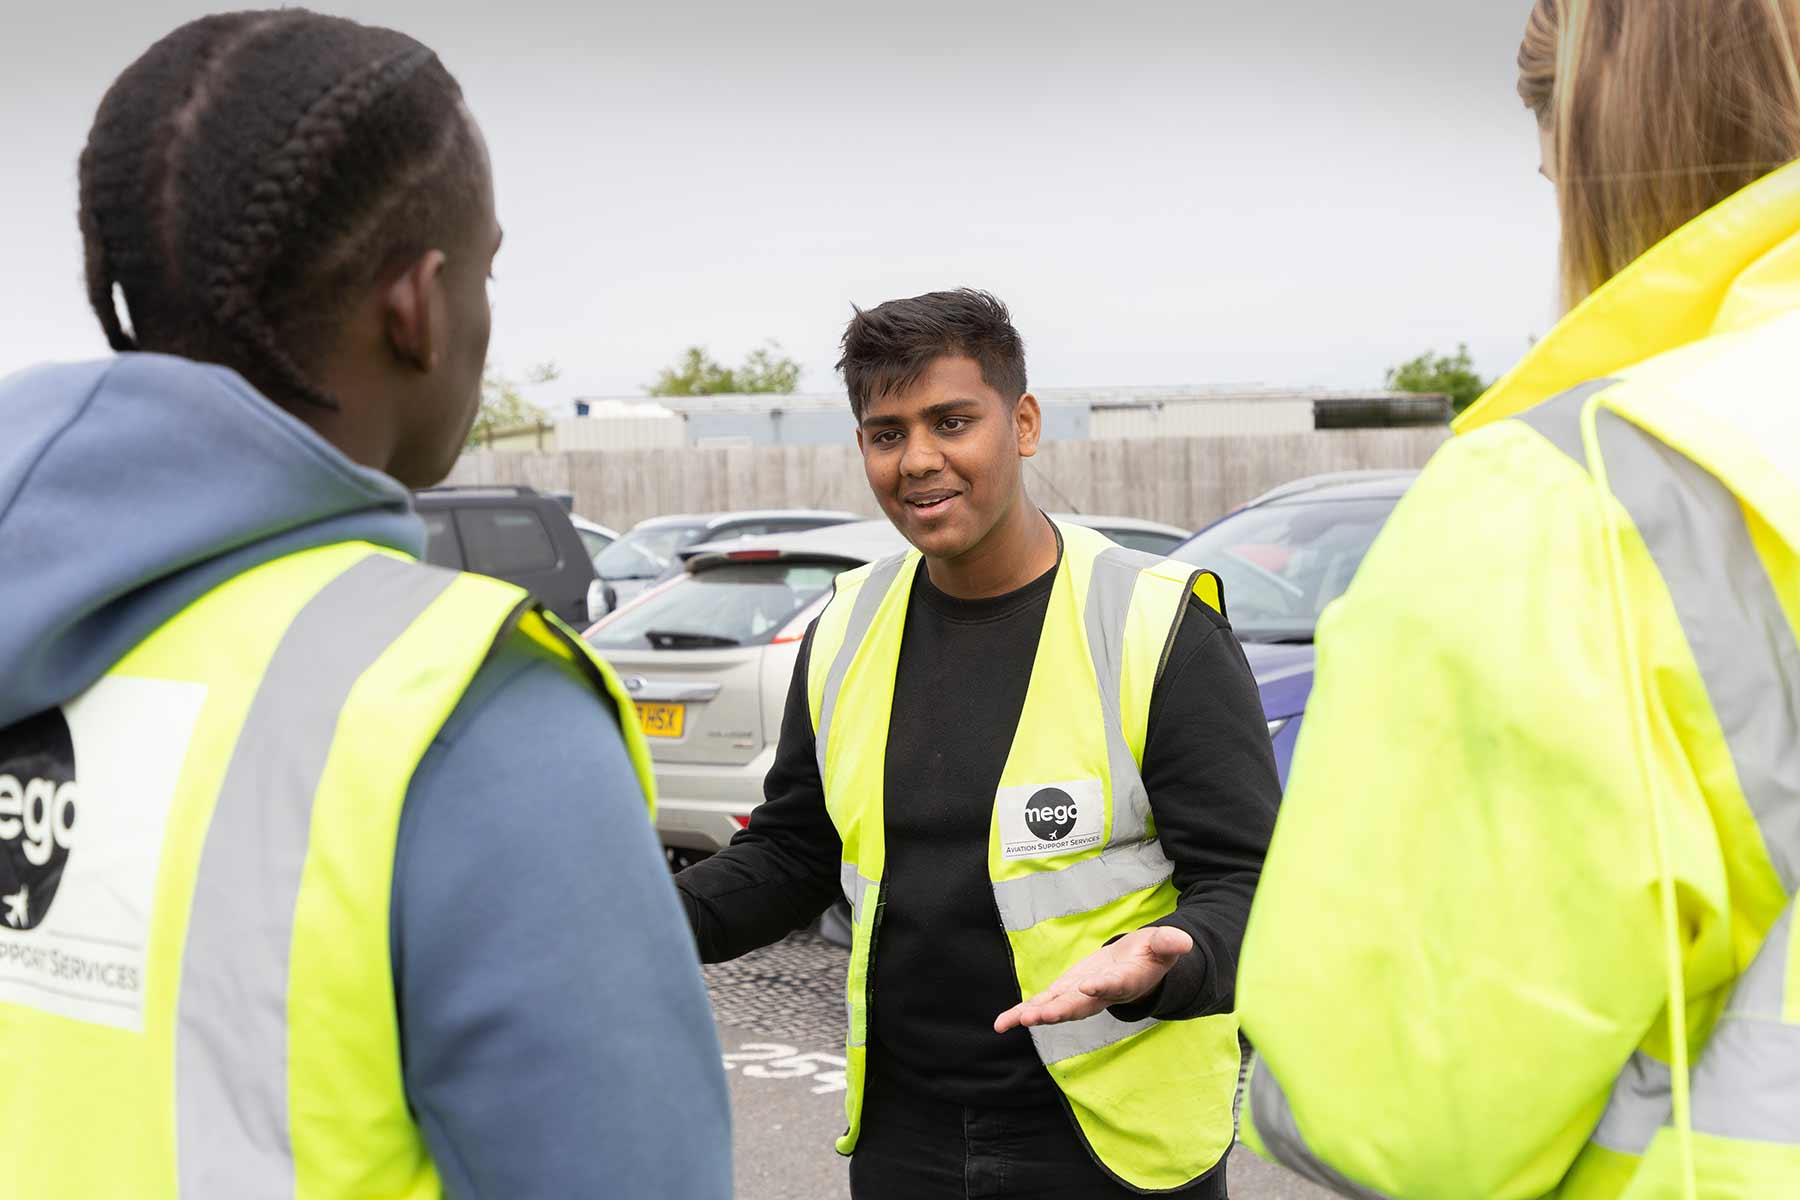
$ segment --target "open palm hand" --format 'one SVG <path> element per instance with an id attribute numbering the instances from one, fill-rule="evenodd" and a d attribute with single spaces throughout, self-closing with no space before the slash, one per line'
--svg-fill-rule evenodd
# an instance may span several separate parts
<path id="1" fill-rule="evenodd" d="M 1087 1018 L 1114 1004 L 1129 1003 L 1143 998 L 1155 989 L 1180 958 L 1193 950 L 1193 937 L 1181 930 L 1162 925 L 1135 931 L 1085 957 L 1058 977 L 1050 987 L 999 1015 L 993 1028 L 1002 1033 L 1014 1028 L 1054 1024 Z"/>

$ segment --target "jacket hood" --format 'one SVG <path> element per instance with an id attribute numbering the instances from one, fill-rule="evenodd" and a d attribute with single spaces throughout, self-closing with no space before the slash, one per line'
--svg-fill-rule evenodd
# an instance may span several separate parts
<path id="1" fill-rule="evenodd" d="M 1749 327 L 1778 314 L 1800 308 L 1800 166 L 1798 162 L 1779 169 L 1712 208 L 1657 244 L 1579 304 L 1507 374 L 1452 424 L 1458 434 L 1518 414 L 1563 391 L 1705 338 Z"/>
<path id="2" fill-rule="evenodd" d="M 359 466 L 228 369 L 155 354 L 132 353 L 101 361 L 30 369 L 0 382 L 0 556 L 0 728 L 76 697 L 171 616 L 223 581 L 268 560 L 313 546 L 360 539 L 418 556 L 426 539 L 407 490 L 384 474 Z"/>

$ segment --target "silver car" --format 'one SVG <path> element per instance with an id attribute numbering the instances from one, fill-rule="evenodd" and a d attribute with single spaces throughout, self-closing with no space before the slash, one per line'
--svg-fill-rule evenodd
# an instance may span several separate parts
<path id="1" fill-rule="evenodd" d="M 622 607 L 650 587 L 681 574 L 685 549 L 701 543 L 803 530 L 860 520 L 854 513 L 827 510 L 785 509 L 670 515 L 643 520 L 597 555 L 594 563 L 601 584 L 589 594 L 589 620 L 597 620 L 606 613 Z"/>
<path id="2" fill-rule="evenodd" d="M 761 801 L 763 779 L 772 764 L 791 678 L 805 630 L 827 603 L 835 575 L 905 549 L 906 543 L 888 521 L 876 520 L 700 545 L 687 554 L 686 570 L 591 627 L 584 636 L 625 678 L 653 752 L 659 794 L 657 831 L 676 866 L 702 858 L 726 846 Z M 1133 535 L 1186 537 L 1180 529 L 1132 519 L 1057 514 L 1057 520 L 1090 526 L 1122 542 Z"/>

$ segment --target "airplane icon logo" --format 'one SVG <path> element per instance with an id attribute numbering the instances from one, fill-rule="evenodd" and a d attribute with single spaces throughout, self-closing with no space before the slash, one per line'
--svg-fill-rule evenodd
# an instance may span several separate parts
<path id="1" fill-rule="evenodd" d="M 2 897 L 7 907 L 6 921 L 16 928 L 24 928 L 28 921 L 29 885 L 21 885 L 19 891 Z"/>

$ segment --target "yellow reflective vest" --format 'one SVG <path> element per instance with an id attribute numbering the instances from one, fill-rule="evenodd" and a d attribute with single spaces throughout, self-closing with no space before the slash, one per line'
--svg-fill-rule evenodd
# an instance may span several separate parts
<path id="1" fill-rule="evenodd" d="M 1261 1152 L 1353 1197 L 1767 1198 L 1800 1196 L 1800 966 L 1792 907 L 1800 882 L 1800 164 L 1772 174 L 1675 233 L 1586 300 L 1470 411 L 1393 515 L 1345 597 L 1326 613 L 1318 632 L 1317 680 L 1244 947 L 1238 990 L 1241 1018 L 1259 1054 L 1246 1095 L 1244 1139 Z"/>
<path id="2" fill-rule="evenodd" d="M 226 582 L 171 619 L 74 701 L 29 720 L 42 752 L 26 775 L 0 774 L 0 839 L 15 839 L 36 871 L 0 917 L 0 1128 L 7 1148 L 0 1195 L 85 1200 L 289 1196 L 333 1200 L 438 1197 L 440 1184 L 403 1092 L 388 918 L 399 817 L 412 774 L 495 642 L 514 628 L 579 665 L 617 706 L 640 781 L 650 795 L 649 760 L 625 695 L 606 667 L 509 584 L 422 565 L 364 543 L 346 543 L 284 556 Z"/>
<path id="3" fill-rule="evenodd" d="M 1043 990 L 1061 973 L 1113 937 L 1138 929 L 1175 910 L 1178 898 L 1140 774 L 1151 695 L 1166 646 L 1193 593 L 1222 611 L 1216 575 L 1125 549 L 1092 530 L 1058 525 L 1063 550 L 1019 724 L 995 797 L 987 854 L 994 902 L 1010 948 L 1022 999 Z M 826 804 L 843 844 L 842 884 L 853 913 L 854 937 L 847 982 L 847 1129 L 838 1151 L 851 1154 L 860 1134 L 872 963 L 882 911 L 885 764 L 890 714 L 907 607 L 921 559 L 916 550 L 842 575 L 813 635 L 807 689 Z M 1186 1184 L 1213 1168 L 1231 1145 L 1233 1096 L 1239 1062 L 1236 1021 L 1230 1013 L 1182 1021 L 1121 1021 L 1104 1011 L 1084 1020 L 1031 1030 L 1035 1048 L 1072 1114 L 1077 1132 L 1106 1171 L 1136 1188 L 1162 1191 Z"/>

